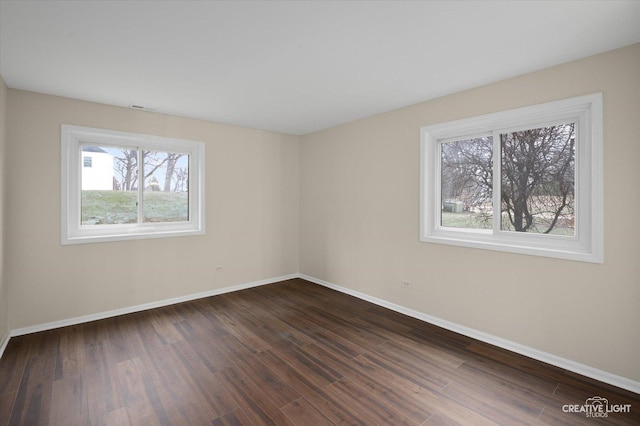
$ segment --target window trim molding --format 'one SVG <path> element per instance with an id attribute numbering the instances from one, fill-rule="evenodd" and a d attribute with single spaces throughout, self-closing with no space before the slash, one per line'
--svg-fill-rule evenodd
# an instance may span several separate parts
<path id="1" fill-rule="evenodd" d="M 140 239 L 161 238 L 205 234 L 205 144 L 201 142 L 149 135 L 62 124 L 61 129 L 61 245 Z M 106 146 L 128 147 L 138 149 L 189 153 L 189 221 L 168 223 L 97 225 L 80 225 L 81 198 L 82 146 L 88 144 Z"/>
<path id="2" fill-rule="evenodd" d="M 587 95 L 463 119 L 421 127 L 420 134 L 420 241 L 572 260 L 600 263 L 604 263 L 603 241 L 603 93 Z M 576 146 L 576 187 L 575 191 L 576 231 L 574 237 L 502 231 L 496 225 L 495 216 L 493 229 L 484 230 L 440 227 L 440 145 L 443 139 L 464 137 L 481 134 L 494 134 L 493 162 L 494 166 L 494 190 L 496 186 L 496 179 L 500 179 L 499 166 L 497 175 L 495 166 L 500 164 L 499 138 L 494 137 L 505 129 L 556 122 L 565 119 L 576 119 L 579 140 L 585 140 Z M 499 192 L 493 191 L 493 203 L 500 203 Z"/>

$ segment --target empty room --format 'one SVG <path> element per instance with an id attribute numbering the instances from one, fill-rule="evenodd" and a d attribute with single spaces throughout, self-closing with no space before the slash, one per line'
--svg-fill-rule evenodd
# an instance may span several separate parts
<path id="1" fill-rule="evenodd" d="M 0 0 L 0 425 L 545 425 L 640 425 L 640 106 L 640 1 L 44 1 Z"/>

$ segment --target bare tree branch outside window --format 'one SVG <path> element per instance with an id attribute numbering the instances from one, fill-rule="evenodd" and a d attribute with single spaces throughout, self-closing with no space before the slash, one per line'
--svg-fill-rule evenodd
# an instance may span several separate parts
<path id="1" fill-rule="evenodd" d="M 184 222 L 189 220 L 189 154 L 111 147 L 105 146 L 101 147 L 93 146 L 94 151 L 112 159 L 111 163 L 100 162 L 102 167 L 92 167 L 91 172 L 95 175 L 104 175 L 109 182 L 108 189 L 103 186 L 97 188 L 88 182 L 89 176 L 83 167 L 83 179 L 88 179 L 82 191 L 81 212 L 83 225 L 124 224 L 138 222 L 139 202 L 143 202 L 143 222 Z M 139 199 L 138 189 L 142 189 L 142 200 Z M 137 164 L 140 158 L 141 164 Z"/>
<path id="2" fill-rule="evenodd" d="M 442 211 L 442 226 L 488 229 L 492 228 L 492 148 L 493 140 L 491 136 L 442 143 L 441 153 Z"/>
<path id="3" fill-rule="evenodd" d="M 575 123 L 558 125 L 501 134 L 501 193 L 502 229 L 522 232 L 574 234 L 575 162 Z"/>
<path id="4" fill-rule="evenodd" d="M 575 122 L 500 134 L 501 216 L 501 229 L 508 231 L 570 235 L 574 235 L 575 223 Z M 441 180 L 442 226 L 466 228 L 491 229 L 493 216 L 492 194 L 493 182 L 493 136 L 487 136 L 441 143 Z"/>

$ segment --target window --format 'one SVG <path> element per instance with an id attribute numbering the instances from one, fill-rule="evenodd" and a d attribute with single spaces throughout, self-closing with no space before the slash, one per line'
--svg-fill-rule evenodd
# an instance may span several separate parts
<path id="1" fill-rule="evenodd" d="M 62 244 L 67 244 L 204 234 L 204 143 L 145 135 L 66 125 L 62 125 L 61 135 L 62 161 Z"/>
<path id="2" fill-rule="evenodd" d="M 602 173 L 602 94 L 594 94 L 421 128 L 421 241 L 456 245 L 592 262 L 603 262 Z"/>

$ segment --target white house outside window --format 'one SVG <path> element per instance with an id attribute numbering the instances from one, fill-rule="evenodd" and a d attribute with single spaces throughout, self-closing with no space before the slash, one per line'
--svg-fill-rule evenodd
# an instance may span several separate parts
<path id="1" fill-rule="evenodd" d="M 422 127 L 421 135 L 421 241 L 441 243 L 594 262 L 603 262 L 602 235 L 602 95 L 595 94 L 446 123 Z"/>
<path id="2" fill-rule="evenodd" d="M 62 156 L 62 244 L 68 244 L 141 238 L 152 238 L 204 234 L 204 143 L 198 142 L 75 126 L 63 125 L 61 134 Z"/>

